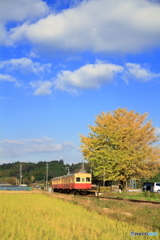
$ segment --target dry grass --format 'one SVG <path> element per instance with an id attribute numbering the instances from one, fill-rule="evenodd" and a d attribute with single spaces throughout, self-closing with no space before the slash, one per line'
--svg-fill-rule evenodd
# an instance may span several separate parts
<path id="1" fill-rule="evenodd" d="M 39 240 L 37 239 L 46 240 L 92 240 L 103 240 L 108 239 L 125 240 L 130 239 L 130 233 L 132 230 L 139 232 L 148 230 L 137 225 L 133 225 L 113 220 L 104 215 L 101 215 L 94 211 L 93 212 L 89 211 L 78 205 L 78 198 L 67 194 L 65 201 L 56 197 L 59 195 L 52 195 L 52 197 L 43 194 L 37 193 L 32 194 L 27 192 L 19 194 L 15 193 L 5 194 L 6 193 L 0 194 L 0 213 L 1 219 L 0 230 L 1 240 Z M 90 200 L 85 200 L 88 206 L 92 203 Z M 147 238 L 141 236 L 142 240 Z M 134 237 L 134 239 L 139 239 L 139 237 Z M 157 239 L 157 237 L 152 237 L 152 239 Z"/>
<path id="2" fill-rule="evenodd" d="M 56 197 L 61 198 L 65 201 L 70 201 L 74 203 L 82 206 L 88 210 L 91 211 L 95 211 L 99 213 L 99 214 L 106 215 L 110 218 L 114 219 L 115 220 L 126 222 L 132 224 L 130 225 L 135 225 L 137 224 L 144 227 L 145 228 L 149 231 L 160 231 L 160 220 L 159 222 L 160 216 L 160 205 L 148 203 L 140 203 L 124 201 L 106 199 L 98 198 L 86 198 L 79 196 L 66 195 L 64 194 L 53 193 L 52 196 L 54 198 Z"/>

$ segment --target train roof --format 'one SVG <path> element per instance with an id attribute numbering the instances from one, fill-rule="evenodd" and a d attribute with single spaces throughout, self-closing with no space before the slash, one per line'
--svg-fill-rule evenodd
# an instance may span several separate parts
<path id="1" fill-rule="evenodd" d="M 52 181 L 54 178 L 55 180 L 63 177 L 63 178 L 68 177 L 69 177 L 80 174 L 84 173 L 85 174 L 91 174 L 86 172 L 86 171 L 81 171 L 77 173 L 69 174 L 65 175 L 53 178 L 52 177 Z"/>
<path id="2" fill-rule="evenodd" d="M 65 175 L 53 178 L 51 179 L 58 179 L 64 177 L 72 176 L 76 174 L 67 174 L 69 175 Z"/>

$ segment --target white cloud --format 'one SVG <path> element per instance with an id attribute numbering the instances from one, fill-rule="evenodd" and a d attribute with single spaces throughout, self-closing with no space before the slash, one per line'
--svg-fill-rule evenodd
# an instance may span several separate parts
<path id="1" fill-rule="evenodd" d="M 46 71 L 50 71 L 51 64 L 50 63 L 46 64 L 42 64 L 38 62 L 33 62 L 31 59 L 27 58 L 23 58 L 25 57 L 18 59 L 12 59 L 4 61 L 0 61 L 0 68 L 5 69 L 8 71 L 16 70 L 20 70 L 19 69 L 26 72 L 27 71 L 32 72 L 36 74 L 42 73 Z"/>
<path id="2" fill-rule="evenodd" d="M 78 89 L 94 89 L 99 88 L 108 83 L 108 82 L 112 82 L 118 79 L 125 80 L 126 83 L 129 83 L 130 80 L 135 80 L 143 82 L 149 81 L 154 79 L 160 77 L 160 73 L 153 73 L 147 68 L 139 64 L 131 63 L 127 63 L 123 66 L 109 63 L 106 63 L 98 60 L 95 64 L 87 64 L 73 71 L 67 70 L 60 71 L 55 79 L 51 79 L 50 81 L 33 81 L 29 83 L 34 90 L 35 88 L 34 95 L 47 95 L 51 94 L 53 90 L 60 89 L 58 90 L 66 91 L 71 93 L 78 94 Z"/>
<path id="3" fill-rule="evenodd" d="M 127 63 L 123 66 L 110 63 L 103 62 L 98 60 L 95 64 L 87 64 L 73 71 L 67 70 L 60 71 L 54 79 L 43 81 L 45 80 L 34 81 L 30 81 L 29 84 L 32 89 L 34 89 L 34 95 L 48 95 L 52 94 L 53 89 L 58 89 L 64 91 L 68 91 L 68 92 L 77 94 L 79 89 L 92 89 L 99 88 L 109 82 L 113 82 L 117 77 L 117 75 L 119 79 L 124 79 L 128 84 L 130 80 L 135 80 L 143 82 L 149 81 L 154 79 L 160 77 L 160 73 L 156 73 L 152 72 L 146 67 L 136 63 Z M 46 71 L 50 71 L 51 64 L 41 64 L 37 62 L 33 62 L 30 58 L 22 58 L 20 59 L 12 59 L 5 61 L 0 61 L 0 68 L 10 71 L 17 69 L 22 70 L 26 72 L 30 71 L 36 74 L 42 73 Z M 15 84 L 15 86 L 22 86 L 22 83 L 15 78 L 7 74 L 0 74 L 0 81 L 7 82 L 11 82 Z"/>
<path id="4" fill-rule="evenodd" d="M 98 88 L 108 82 L 112 80 L 115 75 L 123 71 L 123 67 L 108 63 L 98 62 L 95 64 L 88 64 L 74 71 L 61 71 L 58 75 L 54 83 L 56 89 L 62 89 L 60 90 L 71 91 L 70 87 L 72 87 L 80 89 L 85 89 Z"/>
<path id="5" fill-rule="evenodd" d="M 28 18 L 35 18 L 44 16 L 48 11 L 49 10 L 48 7 L 44 1 L 38 0 L 15 0 L 17 1 L 9 0 L 4 0 L 6 1 L 1 0 L 0 3 L 0 21 L 3 22 L 12 21 L 10 20 L 17 21 L 21 21 Z"/>
<path id="6" fill-rule="evenodd" d="M 5 74 L 0 74 L 0 81 L 3 82 L 11 82 L 15 84 L 15 86 L 20 87 L 21 86 L 21 82 L 16 79 L 13 77 L 9 75 Z"/>
<path id="7" fill-rule="evenodd" d="M 28 21 L 28 22 L 32 20 L 36 20 L 37 18 L 45 16 L 49 11 L 49 9 L 45 2 L 40 0 L 14 0 L 16 1 L 10 0 L 1 0 L 0 3 L 0 33 L 1 37 L 0 44 L 6 44 L 8 41 L 8 39 L 6 35 L 7 31 L 6 27 L 5 29 L 5 24 L 7 24 L 9 22 L 19 22 L 26 20 Z"/>
<path id="8" fill-rule="evenodd" d="M 55 143 L 54 139 L 53 138 L 49 138 L 44 136 L 44 137 L 37 139 L 29 139 L 11 140 L 7 139 L 2 141 L 0 141 L 0 156 L 8 157 L 11 156 L 16 157 L 14 156 L 19 156 L 28 154 L 45 153 L 59 152 L 61 153 L 64 151 L 72 149 L 77 149 L 77 148 L 73 142 L 69 142 Z"/>
<path id="9" fill-rule="evenodd" d="M 26 39 L 35 44 L 41 46 L 41 48 L 48 48 L 53 50 L 57 49 L 74 50 L 91 50 L 95 52 L 105 51 L 112 52 L 130 52 L 141 51 L 147 47 L 160 46 L 160 4 L 155 1 L 141 0 L 92 0 L 90 1 L 84 1 L 76 7 L 65 10 L 57 14 L 51 14 L 44 18 L 32 24 L 26 22 L 20 26 L 10 30 L 10 35 L 8 38 L 12 44 L 13 43 L 19 40 Z"/>
<path id="10" fill-rule="evenodd" d="M 143 82 L 151 80 L 155 78 L 160 77 L 160 73 L 154 73 L 152 72 L 148 69 L 144 67 L 143 67 L 139 64 L 132 63 L 128 63 L 125 65 L 124 76 L 123 74 L 124 81 L 125 79 L 128 83 L 128 79 L 135 79 Z"/>
<path id="11" fill-rule="evenodd" d="M 39 55 L 37 53 L 32 50 L 31 50 L 29 54 L 27 55 L 31 58 L 39 58 Z"/>
<path id="12" fill-rule="evenodd" d="M 34 90 L 35 88 L 34 95 L 48 95 L 52 93 L 52 89 L 51 89 L 53 85 L 53 82 L 51 81 L 35 81 L 33 82 L 34 81 L 30 82 L 30 85 Z"/>

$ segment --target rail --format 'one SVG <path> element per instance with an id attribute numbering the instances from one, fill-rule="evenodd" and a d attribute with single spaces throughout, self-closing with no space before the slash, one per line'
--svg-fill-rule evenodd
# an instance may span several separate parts
<path id="1" fill-rule="evenodd" d="M 160 204 L 160 202 L 156 201 L 158 202 L 154 201 L 141 200 L 133 199 L 128 199 L 117 197 L 118 198 L 112 197 L 106 197 L 100 196 L 96 195 L 98 196 L 94 196 L 86 195 L 88 196 L 83 196 L 86 197 L 93 198 L 108 199 L 114 200 L 127 201 L 133 202 L 146 203 Z"/>

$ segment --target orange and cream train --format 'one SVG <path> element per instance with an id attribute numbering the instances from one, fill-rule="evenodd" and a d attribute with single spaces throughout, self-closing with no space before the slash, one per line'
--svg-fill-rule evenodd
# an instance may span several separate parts
<path id="1" fill-rule="evenodd" d="M 69 193 L 78 194 L 76 193 L 83 194 L 87 194 L 87 191 L 90 190 L 91 190 L 91 175 L 90 173 L 78 172 L 80 173 L 69 174 L 64 176 L 58 177 L 52 179 L 52 187 L 53 191 L 58 192 L 65 193 Z"/>

